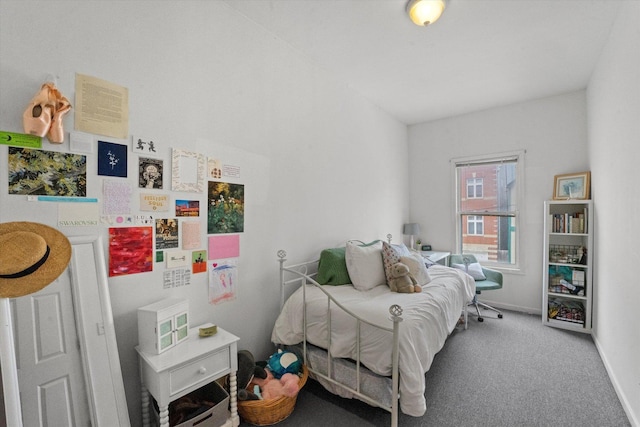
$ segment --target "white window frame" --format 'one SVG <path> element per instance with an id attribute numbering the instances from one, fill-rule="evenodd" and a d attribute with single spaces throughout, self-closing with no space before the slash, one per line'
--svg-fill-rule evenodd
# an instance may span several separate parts
<path id="1" fill-rule="evenodd" d="M 450 162 L 451 173 L 453 186 L 452 193 L 454 217 L 453 218 L 455 225 L 454 229 L 455 253 L 461 253 L 462 249 L 462 244 L 463 226 L 466 232 L 466 221 L 463 225 L 462 219 L 463 215 L 474 215 L 477 213 L 469 212 L 461 212 L 459 204 L 460 196 L 458 192 L 462 184 L 458 180 L 457 167 L 466 163 L 471 164 L 477 163 L 477 164 L 503 161 L 510 161 L 515 160 L 517 164 L 516 181 L 516 210 L 510 213 L 514 219 L 515 227 L 515 234 L 512 243 L 512 247 L 515 252 L 515 259 L 512 264 L 502 263 L 491 261 L 482 261 L 483 265 L 501 270 L 523 273 L 524 259 L 524 255 L 521 249 L 521 236 L 523 232 L 521 225 L 526 223 L 523 216 L 526 211 L 524 204 L 525 200 L 524 194 L 525 182 L 524 184 L 525 172 L 525 158 L 526 150 L 517 150 L 507 152 L 452 158 Z M 483 195 L 487 189 L 483 188 Z M 485 215 L 492 213 L 486 212 Z"/>
<path id="2" fill-rule="evenodd" d="M 466 185 L 467 193 L 467 199 L 480 199 L 484 197 L 484 179 L 482 178 L 469 178 L 471 179 L 467 179 Z M 469 196 L 469 181 L 470 181 L 473 180 L 473 196 Z M 477 189 L 479 185 L 482 189 L 482 196 L 478 196 L 477 193 Z"/>
<path id="3" fill-rule="evenodd" d="M 480 215 L 468 215 L 467 218 L 466 231 L 467 235 L 482 236 L 484 235 L 484 217 Z M 474 233 L 470 233 L 469 230 L 469 226 L 470 222 L 474 224 Z M 477 227 L 478 223 L 482 225 L 482 233 L 478 233 L 477 231 Z M 471 217 L 472 218 L 474 219 L 470 221 Z"/>

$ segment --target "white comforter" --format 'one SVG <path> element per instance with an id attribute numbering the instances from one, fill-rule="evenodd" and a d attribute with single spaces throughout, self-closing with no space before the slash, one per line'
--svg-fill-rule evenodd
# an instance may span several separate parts
<path id="1" fill-rule="evenodd" d="M 413 416 L 421 416 L 427 410 L 424 396 L 425 374 L 429 369 L 436 353 L 442 348 L 447 337 L 455 327 L 460 317 L 462 307 L 473 298 L 475 291 L 475 281 L 461 270 L 436 265 L 428 269 L 431 280 L 420 294 L 403 294 L 391 292 L 387 286 L 378 286 L 368 291 L 358 291 L 352 285 L 332 286 L 322 286 L 326 291 L 347 308 L 360 317 L 374 324 L 390 328 L 392 324 L 388 309 L 393 304 L 399 304 L 403 310 L 399 339 L 400 407 L 403 413 Z M 391 375 L 392 334 L 363 324 L 361 330 L 361 362 L 377 374 L 387 376 Z M 277 344 L 294 345 L 303 341 L 303 296 L 301 287 L 287 300 L 275 324 L 272 334 L 272 341 Z M 331 322 L 331 354 L 336 357 L 356 359 L 356 321 L 332 303 Z M 307 312 L 307 341 L 317 346 L 327 348 L 327 298 L 321 291 L 312 286 L 306 286 Z"/>

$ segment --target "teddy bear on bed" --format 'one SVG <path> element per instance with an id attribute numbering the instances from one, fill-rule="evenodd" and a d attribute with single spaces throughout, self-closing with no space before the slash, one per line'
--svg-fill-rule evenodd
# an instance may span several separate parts
<path id="1" fill-rule="evenodd" d="M 391 291 L 401 293 L 418 293 L 422 292 L 421 286 L 417 284 L 416 280 L 410 273 L 409 267 L 405 263 L 398 262 L 391 266 L 390 274 L 391 278 L 389 284 Z"/>

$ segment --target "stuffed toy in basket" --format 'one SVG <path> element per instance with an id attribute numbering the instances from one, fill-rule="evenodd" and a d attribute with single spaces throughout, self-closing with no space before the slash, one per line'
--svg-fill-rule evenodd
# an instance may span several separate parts
<path id="1" fill-rule="evenodd" d="M 253 356 L 248 352 L 244 350 L 238 352 L 238 413 L 246 422 L 259 426 L 273 425 L 287 418 L 293 411 L 299 390 L 303 387 L 308 378 L 308 369 L 296 359 L 296 363 L 290 363 L 292 353 L 280 351 L 272 356 L 264 368 L 259 364 L 253 363 Z M 284 367 L 278 362 L 282 359 L 287 361 Z M 250 378 L 248 384 L 246 378 Z"/>

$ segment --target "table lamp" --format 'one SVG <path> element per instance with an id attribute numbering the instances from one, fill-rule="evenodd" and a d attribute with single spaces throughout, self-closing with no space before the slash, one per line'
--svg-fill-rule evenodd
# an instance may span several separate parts
<path id="1" fill-rule="evenodd" d="M 403 230 L 403 234 L 405 235 L 409 235 L 411 236 L 410 245 L 411 249 L 414 249 L 414 236 L 419 234 L 420 232 L 420 227 L 418 223 L 406 223 L 408 224 L 404 224 Z"/>

